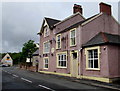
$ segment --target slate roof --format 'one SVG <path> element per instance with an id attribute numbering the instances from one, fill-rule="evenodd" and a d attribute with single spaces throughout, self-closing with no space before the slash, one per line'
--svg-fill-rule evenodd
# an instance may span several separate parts
<path id="1" fill-rule="evenodd" d="M 53 25 L 61 21 L 59 20 L 58 20 L 50 18 L 45 17 L 45 19 L 47 23 L 48 24 L 50 29 L 52 29 Z"/>
<path id="2" fill-rule="evenodd" d="M 74 24 L 60 32 L 57 33 L 59 33 L 64 32 L 73 28 L 75 28 L 87 21 L 95 17 L 100 14 L 101 13 L 97 14 L 86 19 L 78 22 L 75 24 Z"/>
<path id="3" fill-rule="evenodd" d="M 50 18 L 44 17 L 44 19 L 45 19 L 43 22 L 40 32 L 36 34 L 41 34 L 41 33 L 43 30 L 43 25 L 45 21 L 46 20 L 47 23 L 50 29 L 52 30 L 54 25 L 55 24 L 61 21 L 59 20 L 58 20 Z"/>
<path id="4" fill-rule="evenodd" d="M 120 45 L 120 35 L 115 35 L 103 32 L 98 33 L 95 37 L 94 37 L 87 42 L 88 43 L 83 44 L 83 47 L 93 46 L 97 45 L 106 44 L 111 44 Z"/>
<path id="5" fill-rule="evenodd" d="M 31 55 L 34 56 L 38 56 L 39 54 L 39 49 L 38 49 Z"/>

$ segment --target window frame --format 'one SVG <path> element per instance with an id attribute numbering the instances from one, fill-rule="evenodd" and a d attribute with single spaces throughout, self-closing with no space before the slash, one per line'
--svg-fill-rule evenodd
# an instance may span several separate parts
<path id="1" fill-rule="evenodd" d="M 49 40 L 44 42 L 43 43 L 43 54 L 48 53 L 50 53 L 50 41 Z M 47 43 L 49 43 L 49 51 L 47 52 L 45 52 L 45 43 L 49 42 Z"/>
<path id="2" fill-rule="evenodd" d="M 60 53 L 56 53 L 57 63 L 57 68 L 67 68 L 67 52 L 58 52 Z M 66 66 L 59 66 L 59 59 L 58 61 L 59 56 L 57 55 L 61 55 L 64 54 L 66 55 L 66 61 L 65 59 L 66 63 Z"/>
<path id="3" fill-rule="evenodd" d="M 98 46 L 93 47 L 85 48 L 86 61 L 86 70 L 100 70 L 100 47 Z M 88 54 L 89 55 L 88 51 L 93 50 L 94 50 L 97 49 L 98 51 L 98 56 L 97 54 L 98 58 L 98 68 L 90 68 L 89 65 L 89 60 L 88 56 L 89 58 Z M 93 59 L 94 59 L 94 58 L 93 57 Z"/>
<path id="4" fill-rule="evenodd" d="M 48 69 L 49 68 L 49 57 L 44 57 L 43 60 L 43 69 Z M 48 61 L 47 66 L 48 64 L 48 68 L 45 67 L 46 63 L 45 64 L 45 59 L 47 59 Z"/>
<path id="5" fill-rule="evenodd" d="M 61 49 L 61 34 L 58 34 L 56 37 L 56 49 L 57 49 Z M 60 42 L 59 40 L 60 46 L 59 48 L 58 48 L 58 36 L 60 36 Z"/>
<path id="6" fill-rule="evenodd" d="M 70 47 L 75 46 L 76 46 L 76 28 L 74 28 L 70 30 Z M 71 32 L 74 31 L 75 31 L 75 37 L 74 35 L 75 40 L 75 44 L 72 45 L 72 41 L 71 38 L 72 40 L 71 36 Z"/>
<path id="7" fill-rule="evenodd" d="M 48 25 L 44 26 L 43 30 L 44 28 L 44 37 L 46 37 L 50 35 L 50 33 Z"/>

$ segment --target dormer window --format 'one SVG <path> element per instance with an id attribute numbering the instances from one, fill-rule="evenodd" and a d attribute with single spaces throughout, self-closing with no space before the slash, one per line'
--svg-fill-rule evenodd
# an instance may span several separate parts
<path id="1" fill-rule="evenodd" d="M 49 34 L 49 30 L 48 26 L 45 26 L 44 29 L 44 37 L 45 37 L 49 36 L 50 32 Z"/>

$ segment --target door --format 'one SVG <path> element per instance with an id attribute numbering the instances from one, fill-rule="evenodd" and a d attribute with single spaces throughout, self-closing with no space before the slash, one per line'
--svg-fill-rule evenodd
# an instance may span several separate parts
<path id="1" fill-rule="evenodd" d="M 76 52 L 71 52 L 71 76 L 73 77 L 77 77 L 78 75 L 78 53 Z"/>

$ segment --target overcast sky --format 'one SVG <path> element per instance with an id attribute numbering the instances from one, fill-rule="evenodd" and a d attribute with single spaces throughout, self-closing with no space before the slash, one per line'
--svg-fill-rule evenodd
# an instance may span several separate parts
<path id="1" fill-rule="evenodd" d="M 66 18 L 71 15 L 73 11 L 72 8 L 74 4 L 78 4 L 82 5 L 83 9 L 83 15 L 86 19 L 87 18 L 97 13 L 99 13 L 99 2 L 62 2 L 8 2 L 3 2 L 2 5 L 0 4 L 0 8 L 2 6 L 2 21 L 0 24 L 0 26 L 2 22 L 2 52 L 20 52 L 22 48 L 24 43 L 31 39 L 32 40 L 33 40 L 37 43 L 39 43 L 39 37 L 37 34 L 39 31 L 44 17 L 49 17 L 57 19 L 62 20 Z M 118 3 L 116 2 L 107 2 L 107 3 L 112 5 L 112 13 L 114 17 L 118 20 Z"/>

